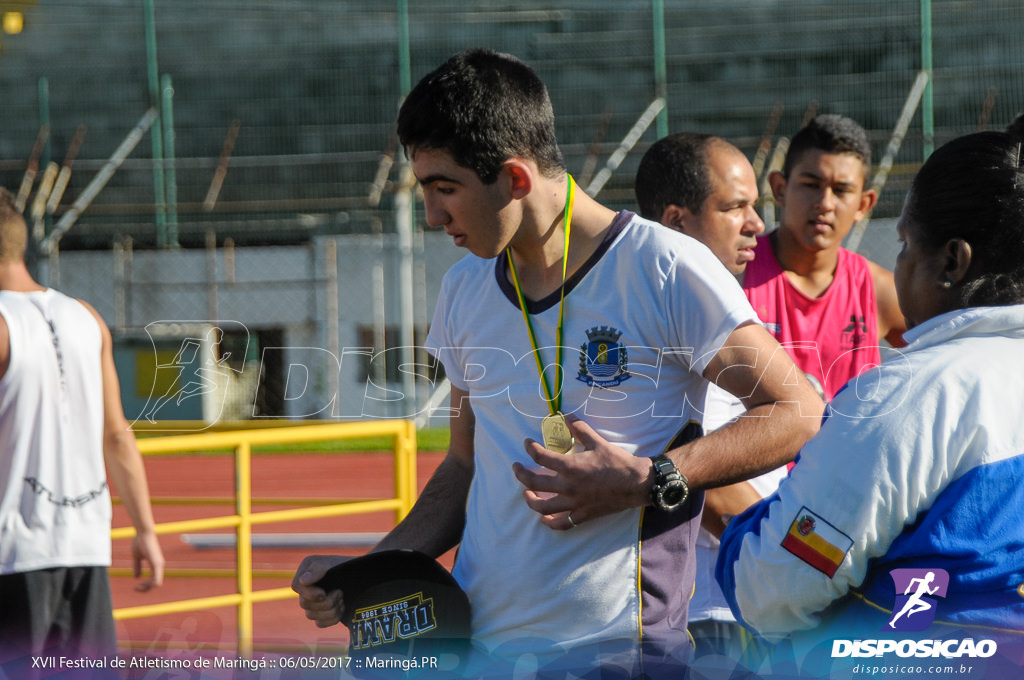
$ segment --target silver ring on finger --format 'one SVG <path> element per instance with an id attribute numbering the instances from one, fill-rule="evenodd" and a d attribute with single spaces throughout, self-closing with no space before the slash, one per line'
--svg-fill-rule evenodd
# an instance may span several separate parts
<path id="1" fill-rule="evenodd" d="M 578 524 L 573 520 L 572 516 L 572 512 L 571 511 L 568 515 L 568 520 L 572 529 L 578 526 Z"/>

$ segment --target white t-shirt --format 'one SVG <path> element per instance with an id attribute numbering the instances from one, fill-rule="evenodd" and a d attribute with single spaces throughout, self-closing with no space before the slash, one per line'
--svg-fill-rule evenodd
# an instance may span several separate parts
<path id="1" fill-rule="evenodd" d="M 541 441 L 540 422 L 548 412 L 530 342 L 513 286 L 507 281 L 505 256 L 488 261 L 469 254 L 446 273 L 427 343 L 445 367 L 450 383 L 469 392 L 475 416 L 475 470 L 467 506 L 467 521 L 453 574 L 469 596 L 473 613 L 473 639 L 506 658 L 605 640 L 626 640 L 637 646 L 642 622 L 644 635 L 676 639 L 686 646 L 686 607 L 693 580 L 692 546 L 699 523 L 699 505 L 686 522 L 642 543 L 644 516 L 652 517 L 652 508 L 630 510 L 583 523 L 569 532 L 552 531 L 524 501 L 522 485 L 513 477 L 512 462 L 534 465 L 524 450 L 525 437 Z M 736 281 L 707 248 L 695 240 L 624 212 L 617 217 L 606 240 L 588 263 L 567 282 L 564 308 L 562 412 L 578 416 L 610 441 L 637 456 L 657 455 L 687 423 L 699 421 L 708 383 L 700 374 L 735 327 L 757 319 Z M 559 294 L 528 305 L 543 363 L 553 377 Z M 648 596 L 651 582 L 678 599 L 667 605 Z M 660 542 L 673 533 L 684 537 L 671 549 Z"/>

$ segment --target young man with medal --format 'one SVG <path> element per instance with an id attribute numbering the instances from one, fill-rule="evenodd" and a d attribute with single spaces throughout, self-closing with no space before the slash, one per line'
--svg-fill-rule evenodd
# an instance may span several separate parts
<path id="1" fill-rule="evenodd" d="M 551 677 L 581 676 L 595 670 L 608 677 L 678 677 L 688 658 L 687 606 L 694 582 L 693 546 L 700 520 L 704 489 L 745 479 L 787 462 L 817 429 L 823 404 L 774 339 L 761 327 L 734 278 L 703 244 L 627 212 L 614 212 L 584 194 L 565 171 L 546 87 L 530 68 L 514 57 L 476 49 L 457 54 L 418 83 L 400 108 L 397 131 L 423 191 L 427 224 L 441 228 L 470 254 L 447 271 L 426 345 L 444 366 L 452 385 L 450 450 L 408 516 L 373 549 L 413 548 L 435 557 L 459 545 L 453 575 L 470 599 L 475 654 L 461 673 L 502 677 L 521 671 Z M 298 568 L 293 586 L 308 617 L 322 627 L 339 622 L 342 594 L 314 586 L 339 557 L 310 555 Z M 710 380 L 742 398 L 748 416 L 703 439 L 699 411 Z"/>

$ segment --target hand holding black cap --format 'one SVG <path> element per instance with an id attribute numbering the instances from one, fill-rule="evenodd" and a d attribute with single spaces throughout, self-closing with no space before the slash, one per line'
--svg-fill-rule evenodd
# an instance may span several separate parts
<path id="1" fill-rule="evenodd" d="M 433 558 L 414 550 L 390 550 L 365 555 L 331 567 L 316 585 L 328 592 L 338 589 L 342 591 L 344 606 L 342 620 L 349 629 L 351 637 L 349 651 L 351 656 L 389 653 L 404 656 L 426 653 L 457 652 L 465 646 L 470 636 L 470 610 L 468 598 L 448 571 Z"/>

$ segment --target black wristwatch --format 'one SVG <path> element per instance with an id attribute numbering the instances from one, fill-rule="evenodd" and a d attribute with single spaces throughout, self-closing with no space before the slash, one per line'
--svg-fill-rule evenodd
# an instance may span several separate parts
<path id="1" fill-rule="evenodd" d="M 688 483 L 686 477 L 680 473 L 678 469 L 669 457 L 663 453 L 652 458 L 656 477 L 655 482 L 651 490 L 651 501 L 652 505 L 662 510 L 669 511 L 676 509 L 687 499 L 689 492 Z"/>

